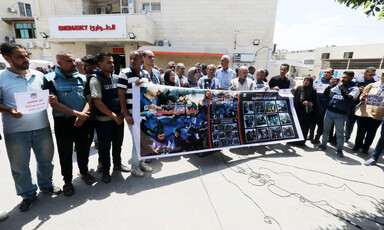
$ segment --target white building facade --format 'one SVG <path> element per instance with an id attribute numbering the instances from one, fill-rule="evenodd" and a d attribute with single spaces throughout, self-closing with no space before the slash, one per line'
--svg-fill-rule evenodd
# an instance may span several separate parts
<path id="1" fill-rule="evenodd" d="M 154 51 L 156 58 L 156 64 L 164 69 L 169 61 L 182 62 L 188 67 L 192 66 L 197 62 L 208 64 L 213 63 L 218 65 L 221 56 L 226 53 L 231 57 L 233 66 L 254 64 L 258 68 L 266 68 L 267 60 L 272 50 L 277 4 L 277 0 L 241 0 L 237 1 L 223 0 L 197 0 L 193 1 L 179 0 L 154 0 L 154 2 L 137 0 L 26 0 L 20 2 L 12 0 L 0 1 L 0 39 L 10 42 L 15 42 L 26 46 L 33 59 L 49 60 L 55 62 L 55 54 L 63 50 L 72 52 L 75 57 L 82 57 L 87 54 L 96 54 L 100 52 L 111 52 L 114 56 L 116 67 L 127 66 L 129 52 L 133 50 L 142 50 L 149 49 Z"/>

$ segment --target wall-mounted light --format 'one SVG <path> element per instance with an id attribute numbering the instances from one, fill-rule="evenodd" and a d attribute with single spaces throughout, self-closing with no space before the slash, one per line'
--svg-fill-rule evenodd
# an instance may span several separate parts
<path id="1" fill-rule="evenodd" d="M 254 45 L 259 45 L 260 43 L 260 39 L 254 39 L 253 44 Z"/>
<path id="2" fill-rule="evenodd" d="M 135 39 L 136 37 L 136 35 L 132 32 L 128 32 L 128 35 L 130 39 Z"/>
<path id="3" fill-rule="evenodd" d="M 44 39 L 45 37 L 45 39 L 49 37 L 49 35 L 48 35 L 44 32 L 40 32 L 40 34 Z"/>

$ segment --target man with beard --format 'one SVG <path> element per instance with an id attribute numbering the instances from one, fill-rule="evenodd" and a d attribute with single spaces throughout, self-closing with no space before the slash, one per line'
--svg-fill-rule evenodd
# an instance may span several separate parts
<path id="1" fill-rule="evenodd" d="M 324 96 L 329 97 L 330 99 L 326 111 L 324 119 L 324 129 L 322 139 L 322 143 L 317 149 L 323 151 L 326 149 L 326 145 L 329 132 L 333 122 L 336 130 L 337 144 L 337 153 L 338 157 L 344 157 L 342 149 L 344 142 L 344 127 L 347 114 L 353 104 L 353 100 L 359 96 L 360 91 L 352 80 L 354 76 L 354 72 L 350 71 L 344 71 L 342 78 L 342 82 L 335 86 L 334 85 L 334 79 L 331 79 L 329 86 L 324 90 Z"/>
<path id="2" fill-rule="evenodd" d="M 9 43 L 3 43 L 0 47 L 3 56 L 10 66 L 0 73 L 0 111 L 2 114 L 3 127 L 6 147 L 17 194 L 23 199 L 19 206 L 20 211 L 27 211 L 32 205 L 37 193 L 37 186 L 35 182 L 32 178 L 29 166 L 30 158 L 30 152 L 32 147 L 36 158 L 37 166 L 36 172 L 38 185 L 41 192 L 45 192 L 56 195 L 60 194 L 61 190 L 53 184 L 52 176 L 53 168 L 53 159 L 54 149 L 51 131 L 46 110 L 40 112 L 28 114 L 23 114 L 16 109 L 15 93 L 39 91 L 42 90 L 43 82 L 43 74 L 39 72 L 29 69 L 29 59 L 26 49 L 20 45 Z"/>
<path id="3" fill-rule="evenodd" d="M 97 60 L 100 71 L 96 71 L 96 77 L 92 78 L 90 84 L 91 97 L 97 110 L 96 115 L 96 127 L 99 138 L 99 157 L 103 167 L 102 181 L 108 184 L 111 180 L 110 171 L 110 154 L 111 144 L 112 142 L 113 169 L 118 171 L 129 172 L 129 168 L 121 163 L 121 147 L 123 142 L 124 132 L 124 121 L 121 112 L 117 90 L 117 77 L 113 76 L 114 62 L 112 55 L 108 53 L 99 53 L 97 56 Z"/>
<path id="4" fill-rule="evenodd" d="M 70 52 L 62 51 L 56 55 L 58 65 L 54 72 L 45 75 L 44 89 L 49 89 L 51 98 L 50 103 L 53 109 L 53 115 L 55 127 L 55 133 L 60 161 L 62 177 L 65 183 L 63 187 L 63 192 L 65 196 L 70 196 L 74 194 L 75 190 L 72 183 L 73 176 L 72 169 L 73 143 L 77 151 L 77 162 L 80 172 L 82 178 L 88 185 L 92 185 L 95 181 L 93 177 L 88 171 L 89 145 L 89 128 L 87 120 L 89 116 L 89 105 L 86 100 L 85 89 L 86 81 L 86 77 L 78 72 L 75 65 L 75 59 Z"/>

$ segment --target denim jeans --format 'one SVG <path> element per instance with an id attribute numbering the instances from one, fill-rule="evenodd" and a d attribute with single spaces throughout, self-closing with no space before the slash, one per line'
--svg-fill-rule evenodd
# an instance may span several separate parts
<path id="1" fill-rule="evenodd" d="M 35 182 L 32 178 L 29 166 L 31 149 L 32 148 L 34 152 L 37 164 L 37 179 L 39 190 L 52 188 L 53 184 L 52 176 L 53 170 L 53 159 L 54 149 L 51 130 L 49 126 L 45 128 L 31 131 L 12 133 L 5 133 L 4 135 L 7 152 L 11 167 L 12 174 L 15 184 L 17 195 L 21 196 L 24 199 L 31 198 L 36 195 L 37 187 Z"/>
<path id="2" fill-rule="evenodd" d="M 332 127 L 332 123 L 334 123 L 336 131 L 337 143 L 337 150 L 342 150 L 342 149 L 344 142 L 344 126 L 347 116 L 348 115 L 344 114 L 337 113 L 327 110 L 325 114 L 324 121 L 324 128 L 322 136 L 322 145 L 326 146 L 329 133 Z"/>
<path id="3" fill-rule="evenodd" d="M 381 124 L 381 135 L 378 141 L 374 151 L 372 155 L 372 158 L 376 160 L 377 161 L 381 154 L 384 148 L 384 119 Z"/>
<path id="4" fill-rule="evenodd" d="M 111 163 L 110 162 L 110 158 L 111 142 L 112 144 L 112 150 L 113 162 L 114 166 L 121 166 L 121 149 L 124 137 L 124 123 L 119 125 L 113 120 L 111 121 L 96 121 L 96 128 L 98 136 L 99 144 L 99 159 L 103 166 L 104 170 L 109 171 Z"/>

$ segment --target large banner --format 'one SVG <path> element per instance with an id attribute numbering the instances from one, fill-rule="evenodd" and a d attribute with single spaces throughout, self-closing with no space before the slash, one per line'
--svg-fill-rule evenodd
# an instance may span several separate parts
<path id="1" fill-rule="evenodd" d="M 237 148 L 247 146 L 267 145 L 271 144 L 303 140 L 302 132 L 294 109 L 292 96 L 288 97 L 285 93 L 280 95 L 277 91 L 232 91 L 208 90 L 170 87 L 145 83 L 140 86 L 134 86 L 133 91 L 134 102 L 133 107 L 133 116 L 135 123 L 133 128 L 136 147 L 140 159 L 146 159 L 204 152 L 229 148 Z"/>

